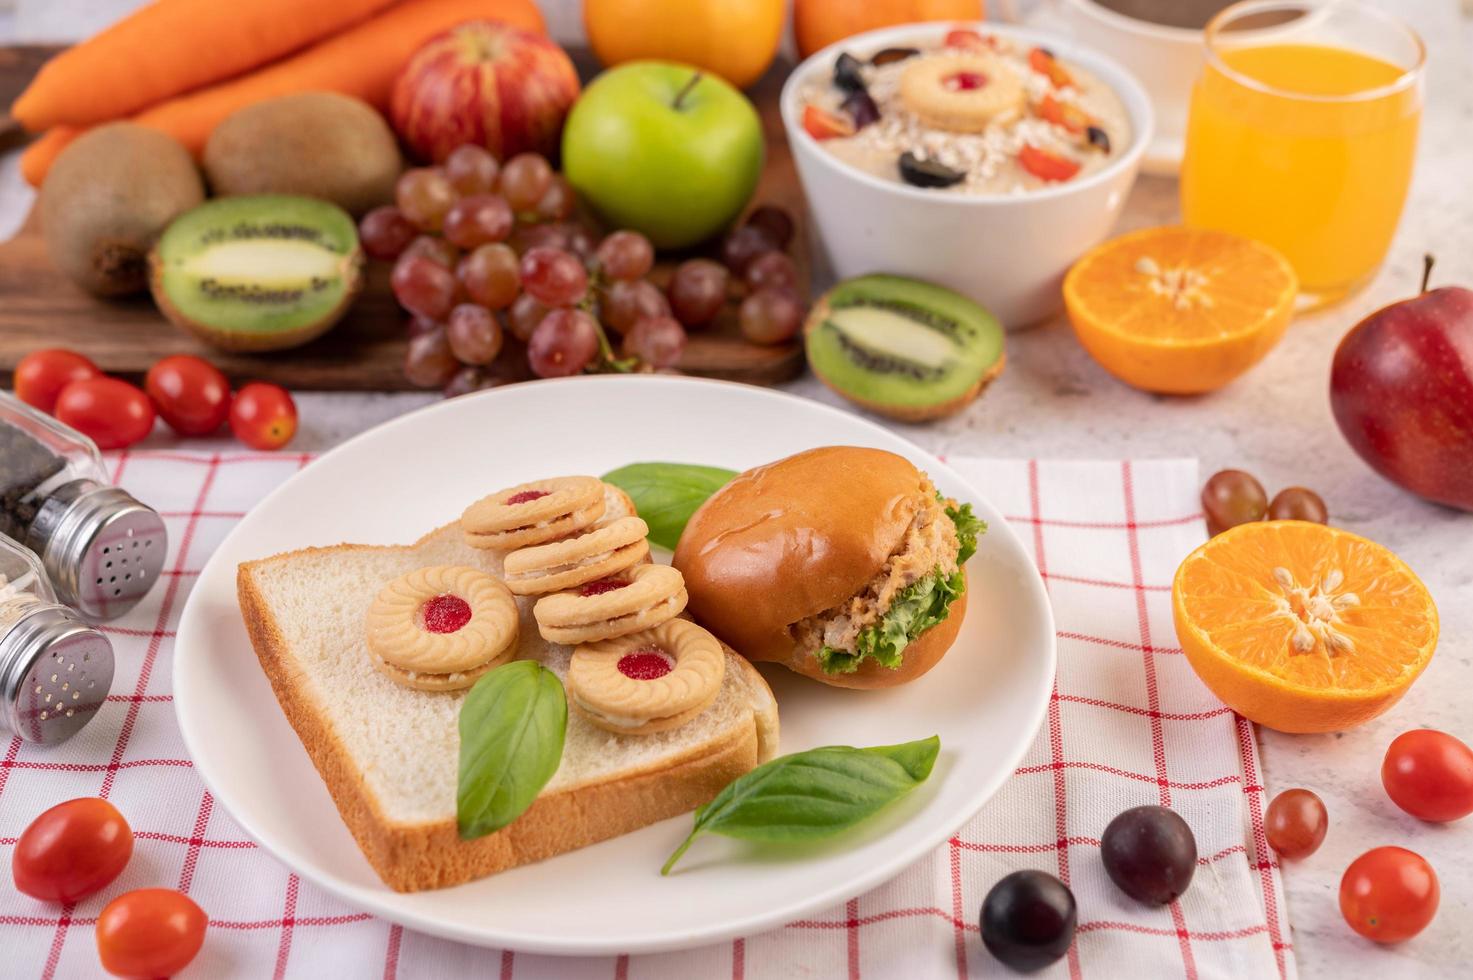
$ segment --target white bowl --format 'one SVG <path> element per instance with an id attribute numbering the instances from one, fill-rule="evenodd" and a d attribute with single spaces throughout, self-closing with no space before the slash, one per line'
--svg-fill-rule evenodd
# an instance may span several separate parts
<path id="1" fill-rule="evenodd" d="M 1106 167 L 1082 178 L 1022 194 L 980 195 L 927 190 L 868 174 L 830 154 L 801 127 L 801 91 L 814 75 L 828 75 L 841 51 L 866 56 L 887 46 L 938 44 L 953 23 L 908 24 L 855 35 L 814 54 L 793 70 L 782 91 L 780 106 L 787 135 L 815 227 L 839 278 L 883 272 L 931 281 L 958 291 L 986 307 L 1009 328 L 1023 327 L 1051 316 L 1063 306 L 1060 288 L 1064 273 L 1078 257 L 1107 236 L 1121 212 L 1154 129 L 1151 102 L 1139 83 L 1120 65 L 1068 39 L 1044 32 L 989 22 L 975 25 L 982 31 L 1024 43 L 1048 47 L 1066 61 L 1079 64 L 1110 86 L 1124 103 L 1133 131 L 1131 142 Z"/>

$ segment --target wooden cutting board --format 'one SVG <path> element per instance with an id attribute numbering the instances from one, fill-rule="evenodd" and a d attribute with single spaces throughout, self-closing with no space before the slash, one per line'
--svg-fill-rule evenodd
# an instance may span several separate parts
<path id="1" fill-rule="evenodd" d="M 42 347 L 68 347 L 86 355 L 105 371 L 137 380 L 158 358 L 181 352 L 207 357 L 236 381 L 262 378 L 297 390 L 411 390 L 402 370 L 406 343 L 405 318 L 389 290 L 389 265 L 370 261 L 366 288 L 344 320 L 320 340 L 294 350 L 262 355 L 230 354 L 214 350 L 171 326 L 145 296 L 121 301 L 102 301 L 82 292 L 51 266 L 42 237 L 38 214 L 34 209 L 14 239 L 0 243 L 0 379 L 8 385 L 14 366 L 28 353 Z M 710 329 L 692 332 L 680 369 L 686 373 L 758 384 L 776 384 L 796 376 L 804 369 L 801 344 L 759 347 L 745 343 L 736 327 L 734 304 Z M 805 205 L 778 112 L 778 95 L 791 63 L 777 63 L 749 93 L 760 112 L 767 146 L 767 163 L 753 202 L 776 204 L 786 209 L 798 223 L 798 236 L 791 250 L 802 284 L 809 281 Z M 0 106 L 8 107 L 53 49 L 37 47 L 0 47 Z M 520 346 L 512 341 L 496 372 L 511 377 L 526 375 Z M 0 149 L 24 139 L 7 115 L 0 115 Z M 586 52 L 571 52 L 586 79 L 597 69 Z"/>

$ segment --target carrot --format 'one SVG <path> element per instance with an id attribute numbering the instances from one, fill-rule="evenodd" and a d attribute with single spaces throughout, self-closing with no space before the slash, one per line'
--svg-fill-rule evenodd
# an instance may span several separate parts
<path id="1" fill-rule="evenodd" d="M 386 111 L 394 81 L 401 67 L 422 43 L 441 31 L 469 19 L 493 19 L 542 33 L 546 28 L 533 0 L 403 0 L 383 13 L 292 56 L 249 74 L 157 105 L 133 117 L 133 121 L 171 134 L 198 157 L 214 127 L 236 110 L 259 101 L 300 91 L 327 90 L 354 96 Z M 21 160 L 25 179 L 38 187 L 56 156 L 71 138 L 55 131 L 32 145 Z"/>
<path id="2" fill-rule="evenodd" d="M 88 125 L 128 116 L 156 103 L 258 67 L 337 32 L 388 5 L 394 0 L 333 0 L 329 3 L 289 0 L 154 0 L 119 22 L 49 60 L 11 108 L 11 114 L 33 133 L 61 124 Z"/>
<path id="3" fill-rule="evenodd" d="M 43 178 L 56 158 L 64 148 L 86 129 L 62 125 L 52 129 L 26 147 L 20 159 L 20 170 L 24 179 L 34 187 L 40 187 Z"/>

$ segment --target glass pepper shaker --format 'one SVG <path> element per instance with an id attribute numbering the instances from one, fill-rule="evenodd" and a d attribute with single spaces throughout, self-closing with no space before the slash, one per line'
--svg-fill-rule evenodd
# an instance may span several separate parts
<path id="1" fill-rule="evenodd" d="M 103 704 L 110 689 L 114 668 L 114 654 L 109 640 L 58 601 L 37 555 L 0 533 L 0 734 L 16 735 L 28 741 L 45 744 L 62 742 L 87 724 Z"/>
<path id="2" fill-rule="evenodd" d="M 84 435 L 43 414 L 6 392 L 0 392 L 0 532 L 20 541 L 39 556 L 59 599 L 91 619 L 106 620 L 123 614 L 147 593 L 164 568 L 167 532 L 159 514 L 110 483 L 97 446 Z"/>

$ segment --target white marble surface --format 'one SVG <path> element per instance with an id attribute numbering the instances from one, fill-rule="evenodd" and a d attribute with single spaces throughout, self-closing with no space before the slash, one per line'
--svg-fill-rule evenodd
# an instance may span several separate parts
<path id="1" fill-rule="evenodd" d="M 1326 398 L 1329 365 L 1337 340 L 1364 314 L 1415 293 L 1425 250 L 1439 255 L 1437 282 L 1473 285 L 1473 22 L 1460 16 L 1456 0 L 1382 0 L 1412 21 L 1430 46 L 1429 93 L 1417 173 L 1403 220 L 1385 267 L 1365 291 L 1337 308 L 1298 320 L 1266 362 L 1224 391 L 1198 398 L 1171 399 L 1146 395 L 1115 382 L 1083 353 L 1062 320 L 1009 339 L 1009 368 L 984 398 L 958 417 L 926 427 L 901 427 L 905 434 L 930 450 L 956 454 L 1049 457 L 1198 456 L 1204 475 L 1229 465 L 1252 470 L 1271 488 L 1306 483 L 1324 495 L 1335 523 L 1381 542 L 1399 553 L 1430 585 L 1442 614 L 1442 644 L 1425 675 L 1389 714 L 1354 731 L 1332 736 L 1287 736 L 1263 731 L 1266 776 L 1272 790 L 1305 785 L 1322 795 L 1331 811 L 1331 829 L 1319 854 L 1285 869 L 1296 959 L 1305 978 L 1470 976 L 1473 955 L 1473 817 L 1453 826 L 1424 825 L 1395 809 L 1379 786 L 1379 766 L 1386 746 L 1399 732 L 1416 727 L 1442 728 L 1473 742 L 1467 706 L 1473 693 L 1473 516 L 1422 503 L 1375 476 L 1346 446 L 1333 423 Z M 1380 844 L 1398 844 L 1419 851 L 1438 869 L 1443 889 L 1440 915 L 1423 935 L 1399 947 L 1378 948 L 1348 932 L 1336 905 L 1340 874 L 1355 856 Z M 318 450 L 434 399 L 419 395 L 342 395 L 300 394 L 302 430 L 293 448 Z M 1172 222 L 1177 216 L 1175 181 L 1146 178 L 1134 191 L 1124 224 L 1133 227 Z M 0 161 L 0 231 L 23 214 L 28 199 L 3 177 L 13 171 L 13 160 Z M 841 404 L 811 378 L 790 385 L 799 394 Z M 568 0 L 556 4 L 560 22 L 572 29 Z M 89 6 L 127 6 L 130 0 L 90 0 Z M 17 20 L 26 21 L 27 0 L 20 0 Z"/>

